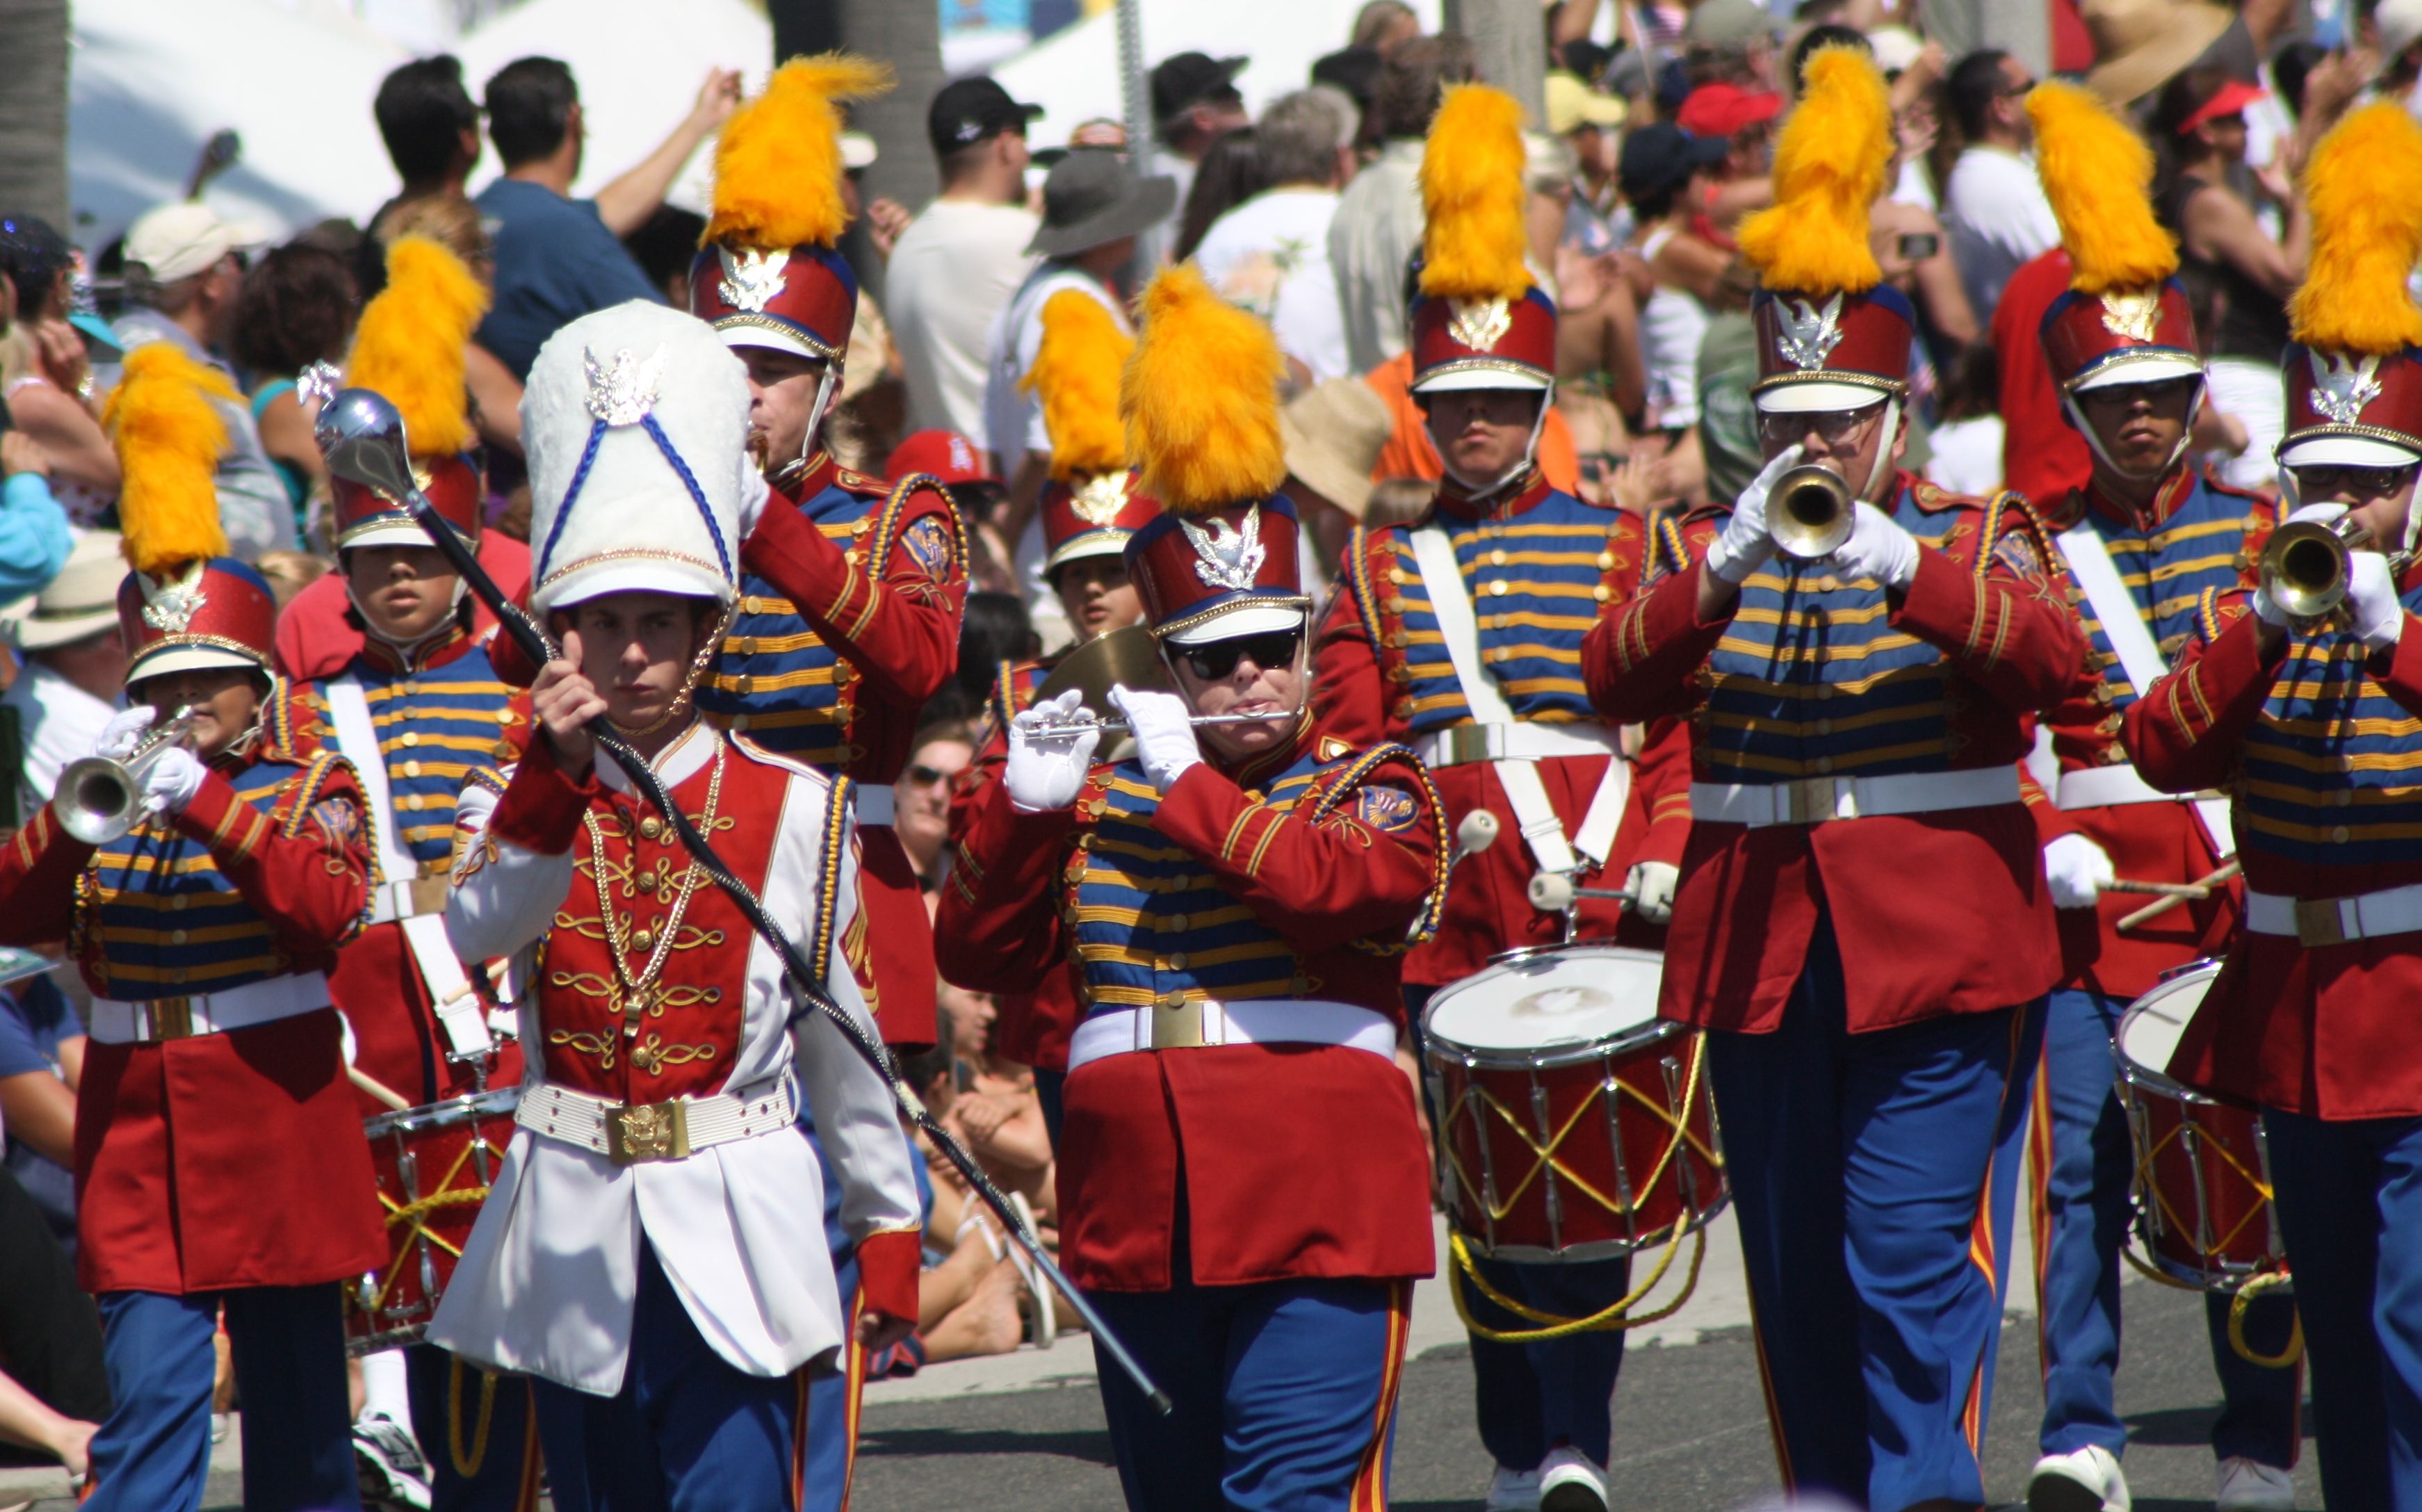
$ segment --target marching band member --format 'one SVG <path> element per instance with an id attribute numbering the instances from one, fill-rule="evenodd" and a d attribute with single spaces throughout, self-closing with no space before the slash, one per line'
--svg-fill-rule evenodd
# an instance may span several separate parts
<path id="1" fill-rule="evenodd" d="M 1405 962 L 1405 1006 L 1414 1025 L 1433 994 L 1507 949 L 1557 943 L 1569 933 L 1564 909 L 1534 906 L 1526 890 L 1537 872 L 1609 890 L 1619 880 L 1639 895 L 1638 919 L 1663 922 L 1688 829 L 1686 743 L 1677 721 L 1664 720 L 1658 763 L 1637 791 L 1616 731 L 1598 721 L 1581 681 L 1582 638 L 1610 603 L 1630 596 L 1650 548 L 1641 520 L 1551 487 L 1535 464 L 1536 436 L 1549 406 L 1555 368 L 1556 308 L 1526 271 L 1520 109 L 1506 94 L 1481 86 L 1450 88 L 1430 131 L 1421 176 L 1427 214 L 1419 293 L 1411 307 L 1413 394 L 1446 468 L 1435 506 L 1416 526 L 1356 530 L 1318 646 L 1315 702 L 1325 730 L 1356 745 L 1395 740 L 1417 749 L 1436 775 L 1450 826 L 1484 808 L 1504 818 L 1505 841 L 1457 864 L 1438 935 Z M 1603 1512 L 1612 1394 L 1625 1344 L 1619 1329 L 1527 1344 L 1471 1335 L 1480 1435 L 1497 1463 L 1486 1504 L 1492 1511 L 1539 1505 Z M 1481 1276 L 1502 1292 L 1562 1316 L 1594 1316 L 1627 1295 L 1630 1265 L 1621 1260 L 1533 1266 L 1480 1260 Z M 1585 937 L 1637 936 L 1618 903 L 1582 899 L 1570 924 Z M 1528 1327 L 1454 1277 L 1483 1326 L 1503 1332 Z M 1652 795 L 1663 822 L 1648 826 Z"/>
<path id="2" fill-rule="evenodd" d="M 2078 626 L 2045 581 L 2043 545 L 2020 502 L 1955 497 L 1896 469 L 1913 318 L 1869 252 L 1866 213 L 1893 152 L 1883 80 L 1864 55 L 1827 47 L 1808 62 L 1806 92 L 1777 142 L 1775 207 L 1742 223 L 1738 240 L 1764 285 L 1754 305 L 1760 376 L 1752 389 L 1768 465 L 1731 510 L 1698 511 L 1681 528 L 1696 569 L 1667 577 L 1593 629 L 1583 650 L 1591 696 L 1616 721 L 1688 714 L 1693 737 L 1692 826 L 1668 935 L 1660 1013 L 1705 1028 L 1781 1467 L 1785 1483 L 1885 1510 L 1981 1503 L 1977 1443 L 1988 1404 L 2021 1114 L 2040 1026 L 2036 1003 L 2061 972 L 2052 903 L 2015 764 L 2026 747 L 2020 717 L 2068 691 L 2084 656 Z M 1775 528 L 1794 526 L 1776 484 L 1803 463 L 1832 472 L 1852 499 L 1848 538 L 1818 561 L 1780 557 Z"/>
<path id="3" fill-rule="evenodd" d="M 443 921 L 455 847 L 454 807 L 466 783 L 500 787 L 495 774 L 526 729 L 527 711 L 473 636 L 465 588 L 433 543 L 397 502 L 340 477 L 332 481 L 332 536 L 362 650 L 338 673 L 308 685 L 318 738 L 351 760 L 362 787 L 378 870 L 367 927 L 340 954 L 331 988 L 353 1033 L 355 1068 L 416 1107 L 522 1079 L 520 1049 L 491 1035 L 486 973 L 455 958 Z M 466 412 L 463 352 L 486 300 L 471 272 L 439 243 L 409 235 L 389 246 L 386 288 L 365 307 L 347 362 L 347 383 L 379 391 L 398 406 L 432 505 L 468 544 L 480 542 L 480 478 L 462 449 L 475 439 Z M 407 1472 L 385 1441 L 415 1430 L 437 1512 L 525 1512 L 535 1505 L 540 1475 L 525 1381 L 467 1369 L 440 1349 L 420 1346 L 363 1360 L 368 1403 L 355 1438 L 390 1475 Z M 388 1370 L 408 1377 L 409 1410 L 389 1398 Z M 366 1117 L 389 1110 L 365 1093 Z"/>
<path id="4" fill-rule="evenodd" d="M 2410 1026 L 2414 991 L 2422 985 L 2422 864 L 2413 847 L 2422 701 L 2422 575 L 2414 571 L 2414 480 L 2422 465 L 2422 317 L 2405 279 L 2422 248 L 2422 132 L 2392 102 L 2353 112 L 2317 148 L 2304 181 L 2315 240 L 2308 280 L 2290 304 L 2287 425 L 2277 460 L 2304 504 L 2281 527 L 2361 527 L 2336 612 L 2303 618 L 2269 581 L 2250 593 L 2208 591 L 2179 664 L 2126 710 L 2123 741 L 2145 780 L 2165 793 L 2225 786 L 2246 885 L 2244 927 L 2171 1059 L 2172 1077 L 2261 1105 L 2271 1179 L 2309 1356 L 2320 1475 L 2330 1506 L 2422 1507 L 2422 1253 L 2403 1245 L 2422 1225 L 2411 1172 L 2422 1154 L 2422 1065 Z"/>
<path id="5" fill-rule="evenodd" d="M 533 365 L 524 409 L 538 548 L 532 600 L 563 644 L 531 689 L 539 732 L 497 795 L 480 783 L 466 789 L 448 931 L 461 957 L 478 961 L 540 946 L 541 968 L 520 1008 L 530 1066 L 513 1142 L 430 1331 L 430 1340 L 487 1367 L 530 1374 L 556 1505 L 599 1509 L 656 1487 L 671 1505 L 796 1511 L 811 1494 L 801 1483 L 809 1381 L 855 1346 L 886 1348 L 915 1326 L 919 1206 L 908 1150 L 883 1081 L 817 1013 L 786 1031 L 793 1000 L 778 957 L 619 768 L 595 759 L 590 722 L 601 718 L 647 755 L 668 789 L 776 918 L 791 920 L 833 998 L 871 1029 L 858 985 L 838 942 L 860 927 L 844 782 L 719 731 L 695 715 L 692 689 L 736 593 L 744 503 L 758 482 L 744 446 L 746 372 L 711 332 L 680 314 L 635 302 L 575 321 L 548 340 Z M 818 1156 L 795 1122 L 802 1082 L 840 1180 L 863 1276 L 856 1312 L 844 1313 L 825 1242 Z"/>
<path id="6" fill-rule="evenodd" d="M 1046 554 L 1042 569 L 1081 646 L 1138 622 L 1142 608 L 1122 555 L 1133 534 L 1158 515 L 1158 504 L 1134 490 L 1119 408 L 1119 380 L 1135 343 L 1113 313 L 1091 293 L 1064 290 L 1051 295 L 1041 311 L 1042 336 L 1027 385 L 1037 393 L 1051 443 L 1049 476 L 1038 505 Z M 1033 1066 L 1039 1101 L 1055 1142 L 1059 1132 L 1068 1045 L 1079 1016 L 1077 972 L 1053 972 L 1031 993 L 1002 993 L 992 1039 L 1002 1056 Z M 986 704 L 980 748 L 952 799 L 952 840 L 964 839 L 986 789 L 1007 764 L 1010 728 L 1065 654 L 1001 665 Z M 965 983 L 972 990 L 988 990 L 983 983 Z"/>
<path id="7" fill-rule="evenodd" d="M 275 598 L 251 567 L 226 557 L 212 476 L 226 433 L 210 398 L 232 399 L 223 381 L 164 343 L 131 354 L 108 415 L 126 479 L 120 504 L 131 573 L 118 593 L 131 705 L 104 732 L 98 754 L 127 762 L 139 748 L 158 753 L 135 766 L 134 827 L 96 848 L 66 829 L 72 794 L 53 800 L 0 853 L 0 941 L 23 945 L 66 942 L 94 997 L 76 1117 L 80 1284 L 99 1299 L 114 1409 L 91 1444 L 92 1506 L 114 1512 L 192 1512 L 201 1504 L 210 1457 L 215 1331 L 223 1309 L 242 1400 L 245 1506 L 281 1512 L 358 1507 L 338 1284 L 388 1260 L 370 1158 L 325 977 L 364 915 L 369 859 L 358 786 L 345 760 L 313 741 L 304 711 L 269 669 Z"/>
<path id="8" fill-rule="evenodd" d="M 1104 1371 L 1100 1385 L 1128 1505 L 1140 1508 L 1375 1508 L 1385 1505 L 1386 1467 L 1412 1279 L 1433 1268 L 1425 1171 L 1411 1088 L 1393 1060 L 1401 1020 L 1397 965 L 1408 932 L 1433 923 L 1445 847 L 1436 797 L 1418 761 L 1398 746 L 1357 749 L 1320 732 L 1304 699 L 1306 602 L 1277 425 L 1278 349 L 1265 326 L 1219 301 L 1190 267 L 1164 272 L 1145 295 L 1143 335 L 1122 392 L 1142 492 L 1168 511 L 1129 540 L 1124 557 L 1179 694 L 1113 691 L 1109 700 L 1132 725 L 1138 755 L 1116 764 L 1092 763 L 1097 734 L 1055 728 L 1076 715 L 1076 693 L 1014 717 L 1007 764 L 960 846 L 936 924 L 951 978 L 1031 987 L 1073 958 L 1082 968 L 1085 1016 L 1072 1043 L 1059 1173 L 1063 1262 L 1176 1407 L 1156 1418 L 1128 1380 Z"/>
<path id="9" fill-rule="evenodd" d="M 2037 1280 L 2046 1406 L 2031 1494 L 2036 1506 L 2124 1512 L 2130 1501 L 2119 1461 L 2129 1437 L 2112 1398 L 2120 1341 L 2119 1249 L 2128 1232 L 2134 1146 L 2115 1090 L 2112 1044 L 2122 1012 L 2170 970 L 2217 951 L 2239 913 L 2228 889 L 2123 933 L 2115 925 L 2148 901 L 2142 894 L 2099 890 L 2112 877 L 2187 885 L 2210 874 L 2232 850 L 2224 802 L 2179 802 L 2144 784 L 2116 738 L 2122 717 L 2191 634 L 2206 590 L 2229 590 L 2273 523 L 2268 501 L 2205 478 L 2182 460 L 2205 387 L 2187 296 L 2174 276 L 2178 255 L 2146 198 L 2152 156 L 2133 133 L 2086 90 L 2052 82 L 2030 96 L 2040 174 L 2073 268 L 2069 289 L 2043 315 L 2039 339 L 2066 422 L 2092 450 L 2092 480 L 2038 512 L 2054 533 L 2063 590 L 2083 616 L 2090 651 L 2080 685 L 2045 715 L 2061 769 L 2055 807 L 2037 810 L 2068 975 L 2049 996 L 2033 1123 Z M 2207 1297 L 2212 1357 L 2227 1402 L 2212 1431 L 2223 1512 L 2292 1509 L 2301 1372 L 2256 1365 L 2228 1344 L 2229 1296 Z M 2250 1347 L 2273 1355 L 2285 1348 L 2293 1328 L 2293 1300 L 2274 1293 L 2253 1299 L 2243 1325 Z"/>

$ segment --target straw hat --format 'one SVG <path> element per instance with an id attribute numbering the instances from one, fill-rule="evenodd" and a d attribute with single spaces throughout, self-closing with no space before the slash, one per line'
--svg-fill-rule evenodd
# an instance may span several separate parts
<path id="1" fill-rule="evenodd" d="M 1280 411 L 1280 429 L 1288 471 L 1358 521 L 1363 515 L 1373 485 L 1370 475 L 1392 429 L 1392 417 L 1385 400 L 1360 379 L 1335 377 L 1300 395 Z"/>
<path id="2" fill-rule="evenodd" d="M 2084 0 L 2080 14 L 2094 42 L 2098 62 L 2085 77 L 2087 87 L 2115 105 L 2126 107 L 2155 90 L 2192 64 L 2227 29 L 2232 14 L 2224 7 L 2200 0 Z"/>
<path id="3" fill-rule="evenodd" d="M 127 568 L 117 531 L 87 531 L 77 540 L 60 572 L 36 594 L 0 607 L 0 622 L 11 645 L 25 652 L 70 644 L 118 627 L 117 601 Z"/>

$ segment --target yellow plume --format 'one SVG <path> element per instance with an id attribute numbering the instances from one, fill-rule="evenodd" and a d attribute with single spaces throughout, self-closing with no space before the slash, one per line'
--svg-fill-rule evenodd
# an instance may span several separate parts
<path id="1" fill-rule="evenodd" d="M 2094 93 L 2061 82 L 2046 82 L 2029 93 L 2026 108 L 2035 126 L 2038 174 L 2073 265 L 2072 289 L 2090 295 L 2158 285 L 2178 269 L 2174 239 L 2155 221 L 2149 197 L 2154 161 L 2149 147 Z"/>
<path id="2" fill-rule="evenodd" d="M 241 401 L 221 373 L 190 358 L 166 340 L 140 346 L 126 355 L 122 379 L 111 394 L 102 416 L 123 470 L 119 507 L 125 558 L 137 570 L 158 578 L 193 561 L 225 555 L 228 545 L 219 519 L 215 484 L 216 465 L 228 438 L 225 422 L 209 400 Z"/>
<path id="3" fill-rule="evenodd" d="M 848 54 L 833 53 L 791 61 L 776 71 L 764 93 L 734 113 L 722 129 L 716 151 L 713 213 L 700 244 L 723 242 L 766 250 L 836 243 L 850 220 L 840 192 L 841 118 L 834 102 L 874 96 L 892 87 L 889 66 Z"/>
<path id="4" fill-rule="evenodd" d="M 1239 501 L 1264 498 L 1282 482 L 1286 470 L 1279 427 L 1277 386 L 1283 366 L 1274 337 L 1259 320 L 1218 297 L 1190 262 L 1158 274 L 1144 294 L 1142 336 L 1125 369 L 1121 395 L 1130 454 L 1141 466 L 1140 490 L 1179 514 L 1209 513 Z"/>
<path id="5" fill-rule="evenodd" d="M 414 455 L 430 458 L 460 452 L 472 443 L 465 387 L 465 347 L 489 302 L 486 291 L 457 256 L 432 238 L 412 233 L 396 239 L 386 252 L 387 287 L 363 309 L 345 365 L 348 384 L 378 391 L 399 408 Z"/>
<path id="6" fill-rule="evenodd" d="M 2422 131 L 2397 102 L 2379 102 L 2351 113 L 2319 143 L 2304 172 L 2304 186 L 2313 228 L 2306 280 L 2288 304 L 2292 335 L 2317 351 L 2385 355 L 2422 342 L 2422 315 L 2408 293 L 2407 279 L 2422 251 Z"/>
<path id="7" fill-rule="evenodd" d="M 1526 159 L 1520 105 L 1509 95 L 1484 85 L 1461 85 L 1448 87 L 1429 133 L 1419 176 L 1426 218 L 1420 288 L 1425 295 L 1470 300 L 1520 300 L 1532 282 L 1525 267 Z"/>
<path id="8" fill-rule="evenodd" d="M 1773 172 L 1776 204 L 1744 220 L 1737 232 L 1741 251 L 1768 289 L 1813 294 L 1864 291 L 1880 280 L 1881 272 L 1869 244 L 1869 208 L 1882 190 L 1893 149 L 1891 108 L 1884 81 L 1873 61 L 1856 49 L 1835 46 L 1817 49 L 1806 65 L 1801 101 L 1785 121 L 1776 145 Z"/>
<path id="9" fill-rule="evenodd" d="M 1126 463 L 1125 437 L 1119 411 L 1121 375 L 1136 345 L 1100 301 L 1079 290 L 1062 290 L 1047 299 L 1041 312 L 1042 336 L 1036 361 L 1019 387 L 1041 396 L 1046 425 L 1052 443 L 1051 477 L 1062 481 L 1124 468 Z"/>

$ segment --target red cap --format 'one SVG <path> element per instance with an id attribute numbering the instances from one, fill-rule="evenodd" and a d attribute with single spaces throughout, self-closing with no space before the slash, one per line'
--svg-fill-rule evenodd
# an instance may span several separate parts
<path id="1" fill-rule="evenodd" d="M 969 482 L 1001 482 L 985 465 L 984 454 L 967 437 L 950 430 L 933 429 L 913 433 L 903 440 L 886 461 L 883 476 L 895 480 L 917 473 L 931 476 L 949 487 Z"/>
<path id="2" fill-rule="evenodd" d="M 2089 295 L 2071 291 L 2064 293 L 2048 308 L 2038 326 L 2040 341 L 2052 382 L 2064 390 L 2094 388 L 2115 383 L 2150 383 L 2203 374 L 2196 352 L 2192 313 L 2184 290 L 2175 277 L 2156 289 Z"/>
<path id="3" fill-rule="evenodd" d="M 1426 295 L 1417 297 L 1410 310 L 1410 340 L 1414 366 L 1413 391 L 1480 387 L 1545 389 L 1556 372 L 1556 307 L 1534 284 L 1520 301 L 1468 301 Z"/>
<path id="4" fill-rule="evenodd" d="M 219 558 L 191 563 L 181 575 L 160 580 L 132 572 L 121 583 L 117 601 L 121 637 L 130 657 L 126 682 L 179 670 L 220 666 L 270 669 L 277 608 L 275 593 L 253 567 L 234 558 Z"/>
<path id="5" fill-rule="evenodd" d="M 357 545 L 433 545 L 409 512 L 383 493 L 343 478 L 331 478 L 335 543 L 339 550 Z M 414 460 L 415 480 L 440 516 L 464 539 L 476 542 L 480 531 L 481 488 L 480 476 L 468 460 L 457 454 Z"/>
<path id="6" fill-rule="evenodd" d="M 1728 136 L 1748 126 L 1772 118 L 1781 113 L 1785 102 L 1780 94 L 1770 91 L 1752 91 L 1727 81 L 1704 85 L 1687 96 L 1674 121 L 1682 129 L 1698 136 Z"/>
<path id="7" fill-rule="evenodd" d="M 1067 560 L 1086 556 L 1121 553 L 1133 534 L 1160 515 L 1159 502 L 1138 491 L 1136 476 L 1130 472 L 1115 472 L 1070 481 L 1050 480 L 1040 501 L 1040 514 L 1046 554 L 1043 569 L 1047 574 Z"/>
<path id="8" fill-rule="evenodd" d="M 2233 79 L 2223 85 L 2219 90 L 2176 128 L 2178 134 L 2184 135 L 2202 124 L 2241 113 L 2245 106 L 2266 97 L 2268 91 L 2257 86 Z"/>
<path id="9" fill-rule="evenodd" d="M 730 347 L 763 346 L 826 362 L 839 362 L 846 353 L 855 319 L 857 287 L 854 273 L 836 250 L 820 244 L 799 244 L 785 253 L 730 247 L 718 243 L 701 249 L 690 274 L 690 312 L 713 325 Z"/>
<path id="10" fill-rule="evenodd" d="M 1159 513 L 1127 542 L 1124 559 L 1155 637 L 1184 645 L 1303 626 L 1309 606 L 1299 576 L 1298 520 L 1291 501 L 1282 495 L 1198 514 Z"/>

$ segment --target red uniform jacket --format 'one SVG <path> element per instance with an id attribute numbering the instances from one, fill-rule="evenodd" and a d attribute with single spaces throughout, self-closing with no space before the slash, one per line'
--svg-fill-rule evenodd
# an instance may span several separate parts
<path id="1" fill-rule="evenodd" d="M 341 572 L 330 572 L 304 588 L 279 613 L 274 642 L 274 660 L 280 674 L 298 684 L 338 674 L 362 651 L 366 638 L 348 599 L 346 581 Z M 528 545 L 492 528 L 481 532 L 477 557 L 510 602 L 525 602 L 527 593 L 531 559 Z M 484 604 L 473 599 L 473 637 L 486 636 L 496 622 Z M 526 669 L 518 679 L 525 686 L 533 674 Z"/>
<path id="2" fill-rule="evenodd" d="M 2038 997 L 2059 978 L 2058 942 L 2035 827 L 2020 804 L 1759 827 L 1694 820 L 1668 935 L 1660 1013 L 1703 1027 L 1762 1032 L 1775 1028 L 1802 969 L 1820 910 L 1829 911 L 1844 965 L 1850 1030 L 1874 1030 L 1945 1014 L 1992 1011 Z M 2021 715 L 2053 701 L 2073 683 L 2084 654 L 2077 622 L 2041 578 L 2012 568 L 2007 543 L 2035 535 L 2022 509 L 2001 510 L 1994 542 L 1980 545 L 1987 508 L 1900 474 L 1901 513 L 1939 527 L 1949 552 L 1923 545 L 1911 589 L 1882 595 L 1886 630 L 1929 646 L 1944 668 L 1942 749 L 1947 770 L 2013 764 L 2024 751 Z M 1696 609 L 1699 570 L 1668 576 L 1594 629 L 1584 650 L 1591 696 L 1610 718 L 1628 722 L 1683 715 L 1693 727 L 1693 780 L 1724 780 L 1706 763 L 1706 663 L 1720 646 L 1758 655 L 1771 632 L 1730 617 L 1702 622 Z M 1721 531 L 1727 511 L 1697 511 L 1682 527 L 1690 556 L 1697 561 Z M 1994 555 L 1981 575 L 1974 562 L 1988 546 Z"/>
<path id="3" fill-rule="evenodd" d="M 1395 1064 L 1365 1050 L 1340 1046 L 1221 1046 L 1115 1055 L 1079 1066 L 1068 1079 L 1058 1174 L 1064 1266 L 1081 1286 L 1152 1291 L 1170 1286 L 1172 1242 L 1182 1180 L 1193 1280 L 1211 1285 L 1299 1277 L 1426 1276 L 1434 1267 L 1426 1168 L 1408 1079 Z M 1413 764 L 1390 759 L 1371 775 L 1416 796 L 1409 822 L 1381 834 L 1348 803 L 1319 820 L 1265 806 L 1261 786 L 1297 764 L 1322 736 L 1307 728 L 1297 748 L 1230 775 L 1206 763 L 1187 770 L 1156 805 L 1150 825 L 1300 958 L 1309 984 L 1301 995 L 1365 1006 L 1402 1023 L 1397 956 L 1370 953 L 1357 943 L 1403 932 L 1436 887 L 1437 850 L 1426 786 Z M 1067 881 L 1085 871 L 1081 816 L 1075 811 L 1019 812 L 1003 782 L 991 785 L 944 895 L 936 933 L 948 976 L 1031 989 L 1073 955 L 1077 922 Z M 1093 798 L 1114 769 L 1096 767 Z"/>

